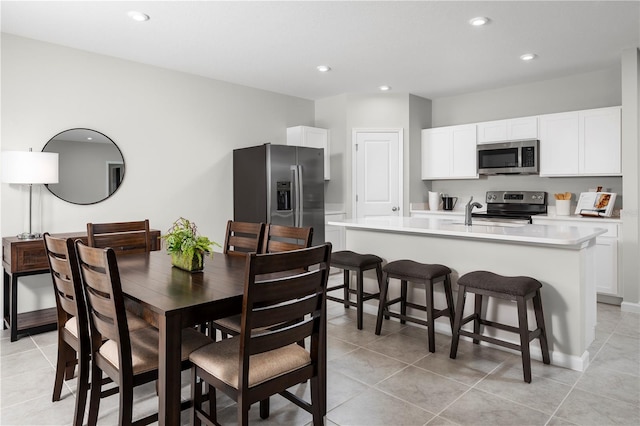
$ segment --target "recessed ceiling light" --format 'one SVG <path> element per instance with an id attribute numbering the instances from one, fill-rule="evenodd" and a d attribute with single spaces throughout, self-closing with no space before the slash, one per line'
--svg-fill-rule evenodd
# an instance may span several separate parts
<path id="1" fill-rule="evenodd" d="M 520 56 L 520 59 L 524 61 L 530 61 L 536 58 L 537 56 L 536 54 L 532 53 L 527 53 Z"/>
<path id="2" fill-rule="evenodd" d="M 392 88 L 390 86 L 386 85 L 381 85 L 380 87 L 379 85 L 379 90 L 384 91 L 388 91 Z"/>
<path id="3" fill-rule="evenodd" d="M 134 20 L 140 22 L 148 21 L 150 18 L 149 16 L 143 13 L 135 11 L 131 11 L 127 13 L 129 17 Z"/>
<path id="4" fill-rule="evenodd" d="M 473 26 L 482 26 L 488 24 L 490 20 L 488 19 L 490 18 L 482 17 L 476 17 L 472 19 L 468 22 Z"/>
<path id="5" fill-rule="evenodd" d="M 88 140 L 90 141 L 94 139 L 91 137 L 87 137 L 87 141 Z"/>
<path id="6" fill-rule="evenodd" d="M 329 66 L 325 65 L 320 65 L 316 67 L 318 71 L 323 73 L 331 71 L 331 68 Z"/>

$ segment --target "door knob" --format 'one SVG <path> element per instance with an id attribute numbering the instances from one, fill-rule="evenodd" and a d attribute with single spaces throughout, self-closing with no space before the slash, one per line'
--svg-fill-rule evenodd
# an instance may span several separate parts
<path id="1" fill-rule="evenodd" d="M 401 209 L 398 207 L 393 207 L 392 210 L 393 212 L 398 211 Z"/>

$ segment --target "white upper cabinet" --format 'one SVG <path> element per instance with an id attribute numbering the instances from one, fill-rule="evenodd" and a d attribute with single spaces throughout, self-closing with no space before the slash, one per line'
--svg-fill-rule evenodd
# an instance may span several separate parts
<path id="1" fill-rule="evenodd" d="M 540 129 L 540 176 L 613 176 L 621 174 L 621 107 L 610 107 L 565 113 L 543 115 L 539 117 Z"/>
<path id="2" fill-rule="evenodd" d="M 443 179 L 478 179 L 476 153 L 476 125 L 461 125 L 422 130 L 422 179 L 428 180 Z"/>
<path id="3" fill-rule="evenodd" d="M 287 128 L 287 145 L 303 146 L 324 149 L 324 180 L 330 180 L 330 161 L 329 138 L 329 131 L 326 129 L 318 128 L 307 126 L 298 126 Z"/>
<path id="4" fill-rule="evenodd" d="M 538 120 L 537 116 L 500 120 L 488 122 L 482 122 L 477 124 L 477 144 L 500 142 L 509 140 L 530 139 L 538 139 Z"/>

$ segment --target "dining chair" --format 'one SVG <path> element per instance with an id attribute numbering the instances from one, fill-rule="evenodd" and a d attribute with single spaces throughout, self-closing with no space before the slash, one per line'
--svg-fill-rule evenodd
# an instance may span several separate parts
<path id="1" fill-rule="evenodd" d="M 113 394 L 109 391 L 101 392 L 103 372 L 118 385 L 119 398 L 119 425 L 131 425 L 133 413 L 133 387 L 156 380 L 158 376 L 158 359 L 159 337 L 158 330 L 152 326 L 129 331 L 123 294 L 115 251 L 110 248 L 105 249 L 88 247 L 78 240 L 76 244 L 80 273 L 88 311 L 91 340 L 91 385 L 88 425 L 96 425 L 99 410 L 100 398 Z M 187 328 L 182 331 L 182 369 L 190 368 L 188 357 L 192 351 L 209 343 L 210 339 L 193 329 Z M 142 425 L 157 421 L 158 415 L 155 413 L 134 422 Z"/>
<path id="2" fill-rule="evenodd" d="M 256 223 L 242 222 L 229 220 L 227 223 L 226 235 L 223 250 L 224 254 L 239 255 L 245 255 L 251 252 L 259 253 L 262 247 L 265 229 L 265 223 Z"/>
<path id="3" fill-rule="evenodd" d="M 73 425 L 78 426 L 82 425 L 89 386 L 90 345 L 89 324 L 79 271 L 75 247 L 72 238 L 63 239 L 51 237 L 49 233 L 44 233 L 43 237 L 51 274 L 55 296 L 57 316 L 57 334 L 58 348 L 54 386 L 52 401 L 59 401 L 64 379 L 69 380 L 73 378 L 76 365 L 78 365 L 76 401 Z"/>
<path id="4" fill-rule="evenodd" d="M 262 249 L 261 253 L 271 253 L 294 250 L 302 248 L 307 248 L 311 246 L 313 231 L 313 227 L 296 227 L 272 224 L 266 224 Z"/>
<path id="5" fill-rule="evenodd" d="M 313 227 L 293 227 L 281 225 L 267 224 L 265 228 L 263 244 L 261 253 L 271 253 L 287 251 L 311 247 L 313 232 Z M 215 330 L 219 330 L 223 338 L 226 337 L 239 334 L 241 326 L 241 315 L 235 315 L 223 318 L 211 322 L 212 329 L 210 334 L 214 336 Z"/>
<path id="6" fill-rule="evenodd" d="M 293 251 L 268 254 L 251 253 L 247 257 L 243 302 L 241 334 L 231 338 L 211 343 L 193 352 L 189 357 L 193 364 L 191 385 L 193 405 L 192 410 L 192 423 L 199 426 L 203 420 L 208 425 L 217 424 L 216 403 L 216 389 L 220 390 L 237 402 L 238 424 L 248 425 L 248 410 L 253 403 L 260 401 L 260 416 L 265 419 L 269 414 L 268 397 L 278 393 L 313 415 L 313 423 L 317 426 L 322 425 L 326 402 L 326 304 L 325 294 L 330 263 L 331 243 Z M 311 403 L 286 390 L 290 387 L 307 381 L 311 384 Z M 209 392 L 209 415 L 202 408 L 202 381 L 206 382 Z M 308 349 L 302 347 L 296 342 L 310 337 L 310 344 Z"/>
<path id="7" fill-rule="evenodd" d="M 90 247 L 107 248 L 112 248 L 117 255 L 121 255 L 142 253 L 151 251 L 151 239 L 149 225 L 149 219 L 140 221 L 105 223 L 87 223 L 88 244 Z"/>

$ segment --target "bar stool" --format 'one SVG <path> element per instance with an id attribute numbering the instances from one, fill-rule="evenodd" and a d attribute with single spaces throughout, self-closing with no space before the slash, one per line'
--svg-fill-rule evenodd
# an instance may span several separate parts
<path id="1" fill-rule="evenodd" d="M 399 318 L 401 323 L 412 322 L 427 326 L 428 330 L 429 352 L 435 352 L 435 339 L 434 320 L 442 316 L 448 316 L 453 330 L 454 318 L 454 307 L 450 277 L 451 270 L 446 266 L 438 264 L 428 264 L 420 263 L 410 260 L 399 260 L 388 263 L 383 269 L 384 277 L 382 283 L 380 300 L 375 333 L 380 335 L 383 316 Z M 426 291 L 426 305 L 421 305 L 407 301 L 407 282 L 424 284 Z M 438 310 L 434 309 L 433 294 L 433 284 L 443 282 L 447 307 L 446 309 Z M 400 297 L 387 301 L 389 282 L 390 278 L 400 279 L 401 283 L 401 293 Z M 407 307 L 427 311 L 427 320 L 406 316 Z M 390 312 L 389 307 L 400 302 L 400 313 Z"/>
<path id="2" fill-rule="evenodd" d="M 459 278 L 458 283 L 459 288 L 458 297 L 458 311 L 455 319 L 450 358 L 455 359 L 460 335 L 471 337 L 476 345 L 481 340 L 521 352 L 524 376 L 524 382 L 531 383 L 530 341 L 539 337 L 544 364 L 550 364 L 550 360 L 540 290 L 543 284 L 532 278 L 523 276 L 507 277 L 485 271 L 474 271 L 466 274 Z M 482 299 L 484 295 L 517 302 L 518 316 L 518 328 L 488 320 L 482 317 Z M 480 334 L 480 325 L 488 326 L 519 334 L 520 338 L 520 345 L 519 345 Z M 475 305 L 473 314 L 463 319 L 464 305 L 467 291 L 475 294 Z M 528 326 L 526 301 L 532 299 L 536 320 L 537 328 L 530 332 Z M 474 332 L 463 330 L 462 325 L 474 320 Z"/>
<path id="3" fill-rule="evenodd" d="M 331 266 L 339 269 L 343 269 L 344 281 L 341 285 L 328 288 L 326 299 L 342 303 L 346 309 L 353 305 L 357 310 L 357 329 L 363 329 L 363 302 L 375 298 L 379 298 L 381 292 L 373 293 L 363 291 L 363 272 L 368 270 L 375 269 L 377 276 L 379 288 L 382 281 L 382 259 L 376 255 L 370 254 L 361 254 L 346 250 L 332 253 L 331 258 Z M 350 271 L 357 272 L 356 289 L 350 289 Z M 340 288 L 344 289 L 344 297 L 342 298 L 328 295 L 329 292 Z M 350 300 L 350 294 L 356 294 L 356 302 Z"/>

